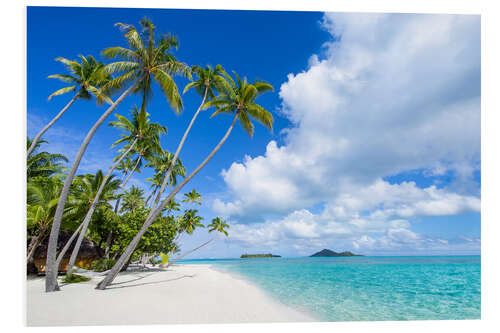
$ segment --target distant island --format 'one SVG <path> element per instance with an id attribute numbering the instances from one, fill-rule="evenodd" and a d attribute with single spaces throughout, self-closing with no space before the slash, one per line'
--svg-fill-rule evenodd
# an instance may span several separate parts
<path id="1" fill-rule="evenodd" d="M 270 254 L 242 254 L 240 258 L 265 258 L 278 257 L 282 257 L 279 255 L 275 255 L 268 253 Z"/>
<path id="2" fill-rule="evenodd" d="M 310 256 L 311 257 L 359 257 L 364 255 L 360 255 L 354 254 L 352 252 L 348 251 L 341 252 L 339 253 L 328 249 L 324 249 Z"/>

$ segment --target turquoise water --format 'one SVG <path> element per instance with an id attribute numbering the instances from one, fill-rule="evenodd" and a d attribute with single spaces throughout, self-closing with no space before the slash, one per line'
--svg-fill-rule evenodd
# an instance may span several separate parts
<path id="1" fill-rule="evenodd" d="M 367 257 L 345 258 L 274 258 L 252 259 L 188 260 L 182 263 L 211 264 L 214 268 L 236 274 L 252 282 L 285 304 L 307 312 L 324 321 L 437 320 L 466 319 L 480 319 L 481 289 L 481 269 L 479 256 L 465 256 L 461 257 Z"/>

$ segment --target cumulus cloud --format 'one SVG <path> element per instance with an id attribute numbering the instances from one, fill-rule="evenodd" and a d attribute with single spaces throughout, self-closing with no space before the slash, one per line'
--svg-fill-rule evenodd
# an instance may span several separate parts
<path id="1" fill-rule="evenodd" d="M 247 156 L 242 163 L 234 163 L 221 174 L 231 194 L 232 201 L 214 200 L 213 209 L 218 213 L 252 222 L 267 214 L 288 214 L 325 202 L 325 213 L 337 218 L 343 213 L 356 214 L 363 210 L 373 210 L 372 215 L 387 219 L 392 216 L 409 217 L 417 215 L 442 215 L 479 210 L 478 192 L 471 187 L 473 172 L 479 168 L 480 160 L 480 20 L 479 16 L 445 15 L 325 14 L 322 25 L 333 37 L 323 56 L 312 55 L 307 70 L 297 74 L 289 74 L 279 93 L 282 100 L 282 112 L 293 125 L 285 131 L 285 143 L 280 146 L 274 141 L 269 142 L 264 155 L 253 157 Z M 381 179 L 406 171 L 424 169 L 434 175 L 442 175 L 451 169 L 456 176 L 452 187 L 441 189 L 433 187 L 419 189 L 414 183 L 390 184 Z M 312 235 L 315 231 L 303 224 L 301 232 Z"/>
<path id="2" fill-rule="evenodd" d="M 451 239 L 430 237 L 412 232 L 410 222 L 414 217 L 451 215 L 480 211 L 479 185 L 472 176 L 480 167 L 480 16 L 447 15 L 336 14 L 326 13 L 321 24 L 332 35 L 332 40 L 326 43 L 325 54 L 311 56 L 307 70 L 289 74 L 279 93 L 282 100 L 281 112 L 292 124 L 284 131 L 284 145 L 270 140 L 263 155 L 245 158 L 241 163 L 235 162 L 221 173 L 230 193 L 228 202 L 216 198 L 212 208 L 232 221 L 230 240 L 245 247 L 291 249 L 299 254 L 307 254 L 317 248 L 333 246 L 339 250 L 347 248 L 370 252 L 376 250 L 427 251 L 478 251 L 481 240 L 467 237 Z M 420 187 L 411 181 L 388 182 L 387 177 L 417 170 L 424 177 L 454 176 L 441 187 L 434 186 Z"/>

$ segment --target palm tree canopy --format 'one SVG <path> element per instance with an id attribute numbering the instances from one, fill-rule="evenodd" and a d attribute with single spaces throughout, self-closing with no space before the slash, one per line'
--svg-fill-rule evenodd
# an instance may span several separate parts
<path id="1" fill-rule="evenodd" d="M 174 156 L 172 153 L 165 151 L 163 153 L 152 157 L 146 167 L 153 167 L 155 170 L 161 187 L 161 185 L 166 173 L 170 167 Z M 171 186 L 175 186 L 177 183 L 177 176 L 185 177 L 186 170 L 182 163 L 181 159 L 177 158 L 171 173 L 168 181 Z"/>
<path id="2" fill-rule="evenodd" d="M 94 200 L 105 176 L 102 171 L 98 170 L 95 174 L 89 174 L 77 176 L 72 189 L 73 203 L 81 209 L 85 210 L 86 212 Z M 115 191 L 119 190 L 120 184 L 120 180 L 116 179 L 114 175 L 111 175 L 107 180 L 99 197 L 98 206 L 100 207 L 104 206 L 111 209 L 110 201 L 116 199 Z"/>
<path id="3" fill-rule="evenodd" d="M 212 66 L 208 65 L 204 68 L 200 66 L 192 66 L 192 73 L 197 75 L 198 79 L 188 84 L 185 88 L 183 92 L 184 93 L 191 89 L 195 89 L 198 94 L 203 97 L 206 91 L 208 100 L 214 99 L 216 92 L 222 90 L 225 83 L 225 79 L 223 74 L 225 71 L 219 63 L 214 69 Z"/>
<path id="4" fill-rule="evenodd" d="M 201 201 L 202 197 L 199 193 L 198 194 L 194 188 L 192 191 L 184 194 L 185 199 L 182 200 L 182 202 L 189 202 L 196 203 L 200 205 L 201 205 Z"/>
<path id="5" fill-rule="evenodd" d="M 184 231 L 190 235 L 193 233 L 197 226 L 198 227 L 202 227 L 203 229 L 204 225 L 200 221 L 204 219 L 202 217 L 197 215 L 198 211 L 195 209 L 189 209 L 184 212 L 180 219 L 180 230 Z"/>
<path id="6" fill-rule="evenodd" d="M 40 140 L 36 143 L 35 147 L 27 157 L 27 178 L 28 180 L 35 177 L 49 177 L 59 172 L 63 171 L 63 163 L 68 161 L 67 157 L 61 154 L 54 154 L 46 152 L 38 152 L 39 148 L 44 143 L 48 142 L 44 140 Z M 27 149 L 31 146 L 32 141 L 28 137 L 27 142 Z"/>
<path id="7" fill-rule="evenodd" d="M 117 121 L 111 121 L 108 125 L 125 131 L 126 133 L 120 135 L 120 139 L 114 142 L 111 147 L 113 147 L 121 143 L 126 142 L 130 144 L 137 138 L 139 142 L 138 145 L 140 145 L 142 141 L 150 141 L 153 145 L 155 153 L 164 153 L 160 145 L 159 140 L 160 134 L 167 134 L 167 128 L 157 123 L 152 123 L 149 117 L 151 115 L 144 110 L 146 109 L 138 109 L 135 104 L 131 111 L 131 120 L 121 115 L 117 114 L 116 113 Z"/>
<path id="8" fill-rule="evenodd" d="M 148 18 L 144 18 L 140 22 L 143 31 L 139 32 L 133 25 L 121 23 L 115 23 L 124 33 L 125 38 L 128 44 L 129 48 L 117 46 L 108 48 L 102 51 L 103 56 L 109 59 L 119 58 L 119 61 L 104 66 L 109 73 L 120 73 L 120 75 L 108 83 L 107 88 L 114 89 L 119 89 L 125 84 L 140 81 L 134 91 L 134 93 L 141 93 L 142 97 L 142 103 L 141 108 L 145 108 L 153 94 L 152 87 L 152 82 L 156 81 L 164 93 L 172 109 L 176 112 L 181 112 L 183 105 L 177 86 L 173 79 L 172 75 L 181 75 L 191 78 L 190 68 L 184 63 L 178 61 L 171 53 L 171 49 L 177 49 L 178 45 L 178 41 L 176 37 L 169 34 L 165 35 L 161 35 L 159 39 L 155 39 L 155 27 Z"/>
<path id="9" fill-rule="evenodd" d="M 59 179 L 53 178 L 39 177 L 27 184 L 27 223 L 28 229 L 39 229 L 44 227 L 50 226 L 53 221 L 59 197 L 62 187 L 62 183 Z M 64 216 L 74 208 L 71 206 L 67 206 L 63 212 Z"/>
<path id="10" fill-rule="evenodd" d="M 215 231 L 220 232 L 228 236 L 228 231 L 227 233 L 226 229 L 229 229 L 229 225 L 220 217 L 215 217 L 217 218 L 212 219 L 211 224 L 208 225 L 209 228 L 209 232 L 211 232 Z"/>
<path id="11" fill-rule="evenodd" d="M 146 178 L 146 181 L 151 182 L 151 184 L 150 188 L 158 187 L 161 186 L 162 182 L 162 175 L 158 173 L 155 173 L 153 177 L 150 177 Z M 150 161 L 148 165 L 145 166 L 149 166 L 151 163 Z"/>
<path id="12" fill-rule="evenodd" d="M 256 80 L 253 84 L 248 83 L 246 76 L 241 80 L 237 73 L 233 71 L 236 81 L 224 71 L 223 75 L 227 78 L 226 84 L 222 84 L 221 93 L 212 100 L 205 103 L 201 109 L 206 109 L 215 106 L 216 110 L 211 117 L 221 113 L 226 113 L 237 114 L 240 123 L 246 132 L 251 136 L 253 136 L 254 127 L 251 120 L 252 118 L 262 124 L 272 131 L 274 120 L 272 114 L 254 101 L 258 96 L 267 91 L 273 91 L 273 87 L 268 83 Z"/>
<path id="13" fill-rule="evenodd" d="M 49 75 L 48 78 L 53 78 L 58 79 L 70 85 L 53 92 L 48 98 L 48 100 L 55 96 L 61 95 L 69 92 L 78 91 L 78 98 L 87 99 L 91 99 L 92 95 L 96 97 L 96 101 L 100 104 L 104 102 L 111 104 L 114 102 L 103 92 L 102 87 L 111 81 L 111 75 L 104 69 L 105 65 L 101 62 L 96 61 L 93 56 L 87 56 L 79 55 L 80 62 L 71 60 L 61 57 L 56 58 L 55 60 L 62 63 L 70 74 L 57 74 Z"/>
<path id="14" fill-rule="evenodd" d="M 136 186 L 132 186 L 129 190 L 124 193 L 123 198 L 123 203 L 120 212 L 131 212 L 133 213 L 143 208 L 144 208 L 144 191 Z"/>
<path id="15" fill-rule="evenodd" d="M 116 168 L 116 170 L 122 171 L 122 173 L 127 173 L 131 170 L 132 170 L 135 164 L 135 162 L 128 156 L 124 158 Z M 141 171 L 142 170 L 138 169 L 134 172 L 140 173 Z"/>
<path id="16" fill-rule="evenodd" d="M 180 209 L 180 204 L 173 199 L 169 201 L 165 207 L 169 212 L 172 211 L 179 211 Z"/>

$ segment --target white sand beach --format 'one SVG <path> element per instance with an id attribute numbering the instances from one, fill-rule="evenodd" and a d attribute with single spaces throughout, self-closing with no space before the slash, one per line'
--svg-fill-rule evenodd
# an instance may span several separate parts
<path id="1" fill-rule="evenodd" d="M 44 293 L 44 278 L 38 278 L 27 280 L 27 325 L 32 326 L 102 325 L 159 324 L 253 323 L 264 322 L 298 322 L 315 321 L 312 317 L 281 304 L 247 281 L 213 269 L 208 265 L 198 265 L 190 264 L 177 266 L 164 270 L 152 268 L 141 271 L 136 269 L 122 273 L 117 277 L 114 284 L 104 291 L 94 290 L 95 286 L 103 277 L 97 277 L 87 282 L 63 285 L 60 292 Z"/>

